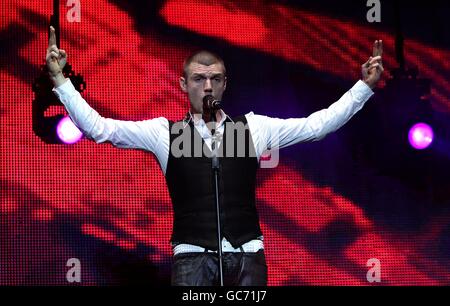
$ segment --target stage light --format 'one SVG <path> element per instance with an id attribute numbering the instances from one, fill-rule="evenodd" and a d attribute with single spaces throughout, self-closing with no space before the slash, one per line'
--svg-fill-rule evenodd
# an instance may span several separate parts
<path id="1" fill-rule="evenodd" d="M 432 142 L 433 140 L 433 131 L 431 127 L 427 124 L 425 123 L 417 123 L 410 128 L 408 135 L 408 139 L 412 147 L 419 150 L 427 148 Z"/>
<path id="2" fill-rule="evenodd" d="M 57 134 L 60 140 L 64 143 L 68 144 L 72 144 L 77 142 L 81 139 L 83 135 L 81 131 L 77 128 L 68 116 L 67 116 L 60 120 L 60 121 L 57 126 Z"/>

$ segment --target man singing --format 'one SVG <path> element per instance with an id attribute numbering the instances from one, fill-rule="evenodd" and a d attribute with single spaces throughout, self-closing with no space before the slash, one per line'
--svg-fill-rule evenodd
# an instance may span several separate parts
<path id="1" fill-rule="evenodd" d="M 205 107 L 204 98 L 210 96 L 220 101 L 227 85 L 226 66 L 220 57 L 210 51 L 198 51 L 185 60 L 182 75 L 179 79 L 180 89 L 188 95 L 190 107 L 185 118 L 175 123 L 163 117 L 134 122 L 104 118 L 91 108 L 62 72 L 67 58 L 66 52 L 56 46 L 55 32 L 51 26 L 46 59 L 49 75 L 55 86 L 53 90 L 64 105 L 74 123 L 87 138 L 99 143 L 108 142 L 119 148 L 143 149 L 154 153 L 164 173 L 173 206 L 174 218 L 171 242 L 173 247 L 172 285 L 206 286 L 218 284 L 218 249 L 215 198 L 210 153 L 219 147 L 224 154 L 219 157 L 220 164 L 219 195 L 222 242 L 224 284 L 232 286 L 259 286 L 267 284 L 267 267 L 264 252 L 263 238 L 255 203 L 255 190 L 256 174 L 262 153 L 266 150 L 286 147 L 301 142 L 319 140 L 343 126 L 365 103 L 373 94 L 373 89 L 383 73 L 382 58 L 382 40 L 374 41 L 373 54 L 362 66 L 362 78 L 335 103 L 304 118 L 277 119 L 251 113 L 231 118 L 223 110 Z M 184 132 L 194 144 L 197 140 L 205 149 L 196 154 L 194 145 L 189 147 L 188 154 L 180 154 L 177 142 Z M 239 142 L 232 131 L 235 125 L 243 126 L 244 142 Z M 232 144 L 247 153 L 237 157 L 233 150 L 226 150 Z"/>

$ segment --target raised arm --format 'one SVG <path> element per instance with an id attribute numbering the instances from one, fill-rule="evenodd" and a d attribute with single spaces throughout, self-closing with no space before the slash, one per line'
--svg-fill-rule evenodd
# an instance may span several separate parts
<path id="1" fill-rule="evenodd" d="M 50 33 L 48 47 L 46 57 L 46 61 L 50 79 L 51 79 L 55 86 L 57 87 L 63 84 L 66 80 L 63 75 L 62 71 L 67 62 L 67 55 L 64 50 L 60 49 L 56 46 L 56 42 L 55 29 L 50 25 Z"/>
<path id="2" fill-rule="evenodd" d="M 46 59 L 49 75 L 55 87 L 53 90 L 65 107 L 74 123 L 83 133 L 87 138 L 93 140 L 97 143 L 109 142 L 117 147 L 124 148 L 141 149 L 150 151 L 156 153 L 158 143 L 161 143 L 161 138 L 168 136 L 168 124 L 167 119 L 161 117 L 149 120 L 137 121 L 130 121 L 116 120 L 102 117 L 99 113 L 89 106 L 72 84 L 69 79 L 65 79 L 62 71 L 67 61 L 67 55 L 65 51 L 57 48 L 54 28 L 51 27 Z"/>
<path id="3" fill-rule="evenodd" d="M 88 104 L 74 87 L 71 82 L 68 80 L 58 87 L 54 88 L 53 90 L 65 107 L 74 123 L 83 133 L 87 138 L 99 143 L 108 142 L 119 148 L 142 149 L 156 153 L 158 143 L 168 132 L 168 123 L 167 119 L 162 117 L 153 119 L 138 121 L 131 121 L 117 120 L 103 117 Z"/>
<path id="4" fill-rule="evenodd" d="M 373 94 L 372 88 L 374 88 L 379 80 L 383 71 L 381 59 L 382 53 L 382 42 L 378 40 L 374 42 L 373 51 L 373 55 L 367 62 L 362 65 L 362 80 L 360 80 L 337 101 L 327 108 L 313 113 L 305 118 L 294 118 L 286 119 L 272 118 L 251 113 L 246 115 L 252 135 L 256 135 L 254 140 L 257 154 L 261 154 L 264 150 L 274 148 L 281 148 L 301 142 L 319 140 L 323 138 L 328 134 L 335 131 L 345 124 L 351 117 L 363 107 L 365 103 Z"/>

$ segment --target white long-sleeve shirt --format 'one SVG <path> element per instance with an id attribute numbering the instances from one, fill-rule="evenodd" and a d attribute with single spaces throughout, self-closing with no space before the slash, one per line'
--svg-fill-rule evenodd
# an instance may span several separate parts
<path id="1" fill-rule="evenodd" d="M 169 121 L 163 117 L 139 121 L 131 121 L 117 120 L 103 117 L 88 104 L 74 87 L 69 78 L 63 84 L 53 90 L 65 107 L 74 123 L 88 139 L 92 139 L 97 143 L 109 142 L 119 148 L 141 149 L 154 153 L 165 176 L 169 155 L 170 138 L 169 131 Z M 259 159 L 265 150 L 273 148 L 283 148 L 300 142 L 320 140 L 330 133 L 335 131 L 345 124 L 352 116 L 362 108 L 367 100 L 373 95 L 373 91 L 362 81 L 360 80 L 338 100 L 327 108 L 313 113 L 307 117 L 301 118 L 280 119 L 256 114 L 252 112 L 245 115 L 255 148 L 256 157 Z M 211 149 L 212 136 L 203 119 L 191 117 L 197 130 L 204 140 L 207 146 Z M 254 241 L 252 239 L 246 250 L 254 251 L 263 247 L 260 240 Z M 221 110 L 222 119 L 218 122 L 217 133 L 223 135 L 226 114 Z M 179 248 L 173 252 L 192 251 L 198 250 L 196 246 L 186 245 Z M 224 251 L 230 251 L 231 245 L 224 239 Z"/>

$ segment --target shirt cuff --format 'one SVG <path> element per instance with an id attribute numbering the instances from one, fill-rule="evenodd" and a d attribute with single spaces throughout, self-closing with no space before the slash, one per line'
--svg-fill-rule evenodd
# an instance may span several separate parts
<path id="1" fill-rule="evenodd" d="M 77 91 L 71 82 L 71 80 L 67 78 L 65 82 L 59 86 L 58 87 L 54 87 L 52 90 L 57 96 L 60 99 L 65 96 L 69 95 L 75 91 Z"/>
<path id="2" fill-rule="evenodd" d="M 362 80 L 358 80 L 358 82 L 350 89 L 352 93 L 353 96 L 357 102 L 364 102 L 368 100 L 374 93 L 372 89 L 363 81 Z"/>

